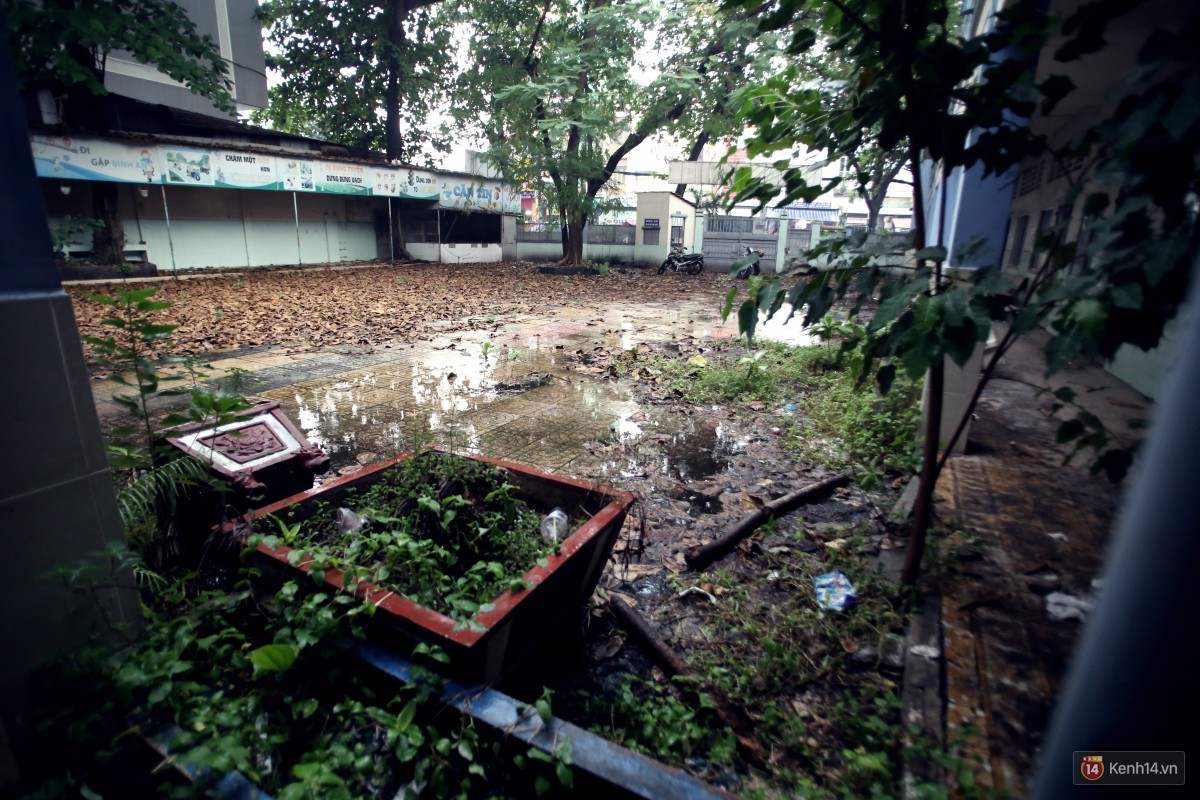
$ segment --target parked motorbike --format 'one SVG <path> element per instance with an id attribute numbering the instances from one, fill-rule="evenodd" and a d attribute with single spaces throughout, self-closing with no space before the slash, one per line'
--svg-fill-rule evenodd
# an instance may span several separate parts
<path id="1" fill-rule="evenodd" d="M 669 270 L 693 275 L 702 272 L 704 268 L 704 257 L 702 253 L 685 253 L 682 245 L 672 244 L 670 253 L 656 271 L 660 275 Z"/>
<path id="2" fill-rule="evenodd" d="M 732 264 L 731 271 L 736 271 L 736 276 L 740 279 L 747 279 L 751 274 L 756 275 L 760 275 L 760 263 L 762 258 L 766 252 L 762 250 L 756 250 L 746 245 L 745 252 Z"/>

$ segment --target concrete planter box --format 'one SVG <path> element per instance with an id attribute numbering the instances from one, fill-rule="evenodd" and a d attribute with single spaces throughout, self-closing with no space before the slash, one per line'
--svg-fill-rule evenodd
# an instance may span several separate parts
<path id="1" fill-rule="evenodd" d="M 460 456 L 493 465 L 507 471 L 509 481 L 519 487 L 517 495 L 542 514 L 560 506 L 573 518 L 590 517 L 564 540 L 559 555 L 548 556 L 546 568 L 534 566 L 521 577 L 535 586 L 523 591 L 506 591 L 493 600 L 494 609 L 473 617 L 485 630 L 470 631 L 452 619 L 386 589 L 364 581 L 357 586 L 354 594 L 378 607 L 371 623 L 384 638 L 398 634 L 409 642 L 424 642 L 442 647 L 450 657 L 451 672 L 490 684 L 509 672 L 591 596 L 634 498 L 632 494 L 565 477 L 554 476 L 530 467 L 481 456 Z M 384 471 L 413 454 L 402 455 L 251 512 L 249 520 L 292 509 L 300 520 L 320 501 L 340 507 L 349 488 L 367 489 L 382 478 Z M 289 547 L 270 548 L 260 543 L 254 556 L 260 563 L 289 574 L 307 573 L 313 562 L 305 558 L 293 566 L 288 564 Z M 327 588 L 344 592 L 342 571 L 328 568 L 323 576 Z M 233 521 L 222 526 L 223 534 L 244 540 L 247 530 L 244 521 Z"/>

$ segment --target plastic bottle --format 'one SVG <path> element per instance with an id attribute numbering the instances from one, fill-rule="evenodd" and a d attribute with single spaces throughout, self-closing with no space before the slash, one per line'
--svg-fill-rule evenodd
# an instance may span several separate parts
<path id="1" fill-rule="evenodd" d="M 565 512 L 560 508 L 556 507 L 548 514 L 543 519 L 540 526 L 541 535 L 546 539 L 553 542 L 557 542 L 565 538 L 568 532 L 568 518 Z"/>
<path id="2" fill-rule="evenodd" d="M 336 514 L 336 523 L 338 527 L 347 532 L 353 532 L 361 528 L 365 521 L 365 518 L 351 510 L 344 508 L 338 508 Z"/>

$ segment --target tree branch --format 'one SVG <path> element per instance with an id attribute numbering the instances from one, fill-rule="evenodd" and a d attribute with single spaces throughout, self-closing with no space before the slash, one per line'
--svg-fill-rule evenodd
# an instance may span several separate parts
<path id="1" fill-rule="evenodd" d="M 864 33 L 871 38 L 879 42 L 882 38 L 878 32 L 866 25 L 862 18 L 857 15 L 852 11 L 840 0 L 828 0 L 829 3 L 838 9 L 857 27 Z"/>

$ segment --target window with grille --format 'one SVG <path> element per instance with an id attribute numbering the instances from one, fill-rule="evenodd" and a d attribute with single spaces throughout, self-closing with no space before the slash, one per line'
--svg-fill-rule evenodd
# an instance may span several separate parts
<path id="1" fill-rule="evenodd" d="M 677 223 L 672 223 L 670 235 L 670 240 L 671 244 L 682 244 L 684 231 L 683 222 L 682 220 Z"/>
<path id="2" fill-rule="evenodd" d="M 1017 192 L 1018 196 L 1022 196 L 1035 190 L 1041 186 L 1041 179 L 1044 165 L 1040 162 L 1022 170 L 1019 174 L 1017 188 Z"/>
<path id="3" fill-rule="evenodd" d="M 646 245 L 659 245 L 660 239 L 660 229 L 645 228 L 643 231 L 643 243 Z"/>

